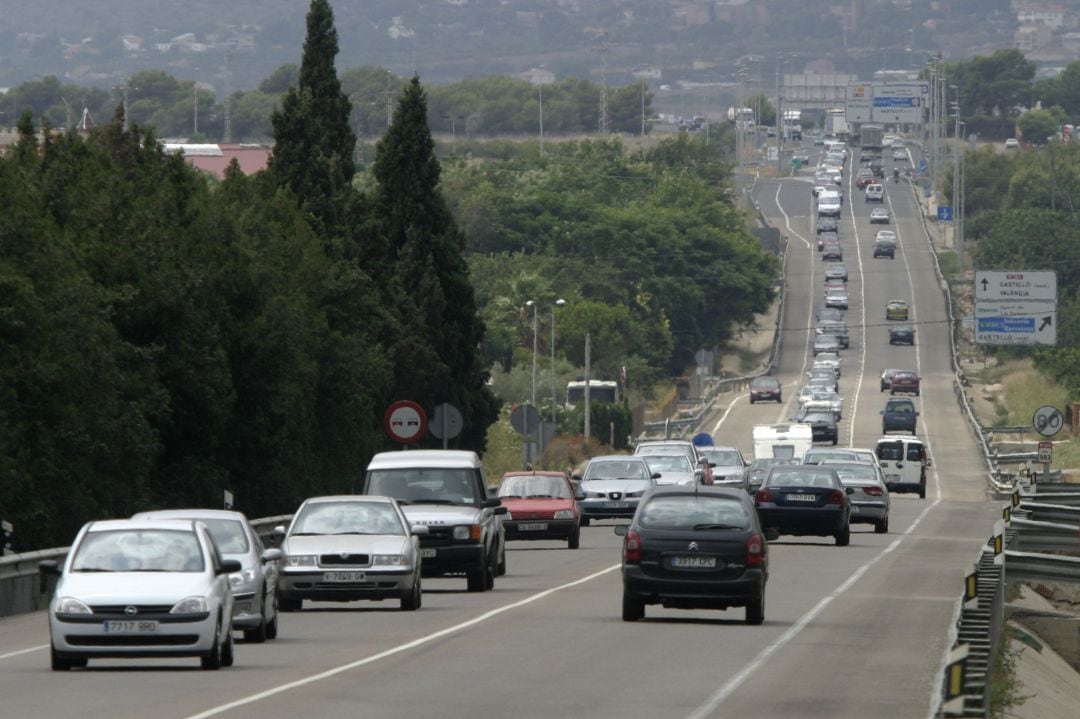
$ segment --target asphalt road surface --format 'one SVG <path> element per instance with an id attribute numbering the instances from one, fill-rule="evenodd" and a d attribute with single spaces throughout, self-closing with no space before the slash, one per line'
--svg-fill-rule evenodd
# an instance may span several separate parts
<path id="1" fill-rule="evenodd" d="M 976 446 L 953 393 L 945 305 L 910 187 L 888 181 L 885 194 L 901 244 L 896 260 L 872 259 L 873 229 L 861 193 L 847 186 L 840 234 L 849 270 L 851 348 L 845 351 L 841 391 L 846 401 L 840 443 L 872 448 L 880 434 L 878 375 L 884 366 L 916 367 L 923 378 L 918 434 L 929 441 L 934 464 L 925 501 L 910 495 L 894 496 L 889 535 L 876 535 L 869 525 L 857 525 L 849 547 L 836 547 L 831 539 L 785 537 L 771 544 L 765 625 L 745 626 L 742 611 L 682 611 L 648 607 L 644 622 L 621 622 L 620 540 L 608 522 L 582 529 L 581 550 L 569 551 L 562 542 L 511 543 L 507 573 L 490 593 L 467 594 L 464 579 L 426 580 L 422 610 L 400 613 L 395 603 L 316 604 L 298 614 L 281 615 L 280 638 L 261 645 L 236 644 L 236 666 L 216 672 L 200 671 L 197 660 L 92 660 L 88 669 L 56 674 L 48 669 L 47 619 L 40 613 L 0 620 L 0 717 L 184 718 L 213 717 L 276 719 L 311 718 L 641 717 L 880 718 L 928 717 L 937 687 L 955 599 L 999 509 L 985 499 L 985 480 Z M 810 170 L 803 177 L 759 182 L 755 195 L 767 217 L 790 239 L 786 271 L 788 298 L 780 366 L 786 404 L 749 404 L 746 394 L 727 396 L 701 428 L 751 453 L 751 425 L 787 420 L 794 412 L 795 395 L 810 361 L 808 339 L 814 311 L 823 302 L 823 267 L 814 242 Z M 914 348 L 888 346 L 884 304 L 891 297 L 909 300 L 918 336 Z"/>

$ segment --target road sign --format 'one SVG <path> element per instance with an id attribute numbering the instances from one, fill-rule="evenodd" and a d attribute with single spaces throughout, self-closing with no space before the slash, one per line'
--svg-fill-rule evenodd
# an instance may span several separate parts
<path id="1" fill-rule="evenodd" d="M 1053 441 L 1040 441 L 1038 444 L 1038 455 L 1037 462 L 1048 464 L 1052 462 Z"/>
<path id="2" fill-rule="evenodd" d="M 223 490 L 223 509 L 228 510 L 233 509 L 234 505 L 234 496 L 232 492 L 228 490 Z"/>
<path id="3" fill-rule="evenodd" d="M 872 121 L 883 123 L 907 123 L 914 124 L 924 122 L 924 109 L 928 105 L 929 90 L 929 82 L 879 82 L 872 85 Z"/>
<path id="4" fill-rule="evenodd" d="M 387 409 L 384 415 L 384 430 L 389 437 L 395 441 L 404 444 L 411 444 L 419 441 L 427 434 L 427 419 L 426 414 L 420 406 L 414 402 L 405 400 L 392 403 Z"/>
<path id="5" fill-rule="evenodd" d="M 953 210 L 952 206 L 943 206 L 937 206 L 937 220 L 940 222 L 951 222 L 953 219 Z"/>
<path id="6" fill-rule="evenodd" d="M 1032 423 L 1036 431 L 1043 436 L 1047 437 L 1051 437 L 1058 433 L 1064 424 L 1064 418 L 1062 413 L 1057 407 L 1046 405 L 1038 408 L 1033 415 Z"/>
<path id="7" fill-rule="evenodd" d="M 522 404 L 514 407 L 511 413 L 510 418 L 512 428 L 516 431 L 523 434 L 534 434 L 538 431 L 541 419 L 538 411 L 536 407 L 530 404 Z"/>
<path id="8" fill-rule="evenodd" d="M 1052 271 L 981 271 L 977 270 L 975 274 L 975 300 L 1014 300 L 1056 302 L 1057 294 L 1056 273 Z"/>
<path id="9" fill-rule="evenodd" d="M 463 418 L 460 410 L 453 405 L 443 402 L 435 407 L 429 428 L 432 435 L 444 441 L 458 436 L 463 428 Z"/>
<path id="10" fill-rule="evenodd" d="M 979 301 L 975 303 L 975 340 L 976 344 L 999 345 L 1056 345 L 1056 304 L 1048 302 L 1001 302 Z"/>
<path id="11" fill-rule="evenodd" d="M 872 115 L 872 87 L 868 84 L 860 84 L 856 85 L 849 85 L 846 92 L 845 117 L 847 123 L 857 123 L 870 122 Z"/>

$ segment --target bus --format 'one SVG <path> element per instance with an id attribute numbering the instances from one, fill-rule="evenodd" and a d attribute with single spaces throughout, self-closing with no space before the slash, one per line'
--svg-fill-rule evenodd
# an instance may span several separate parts
<path id="1" fill-rule="evenodd" d="M 613 404 L 619 402 L 619 394 L 618 383 L 614 381 L 589 380 L 590 403 L 609 403 Z M 566 393 L 566 407 L 571 410 L 580 402 L 584 401 L 586 382 L 582 380 L 568 382 Z"/>

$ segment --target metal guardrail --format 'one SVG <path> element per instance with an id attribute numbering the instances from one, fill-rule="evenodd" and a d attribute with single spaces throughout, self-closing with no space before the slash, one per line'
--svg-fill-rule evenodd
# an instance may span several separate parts
<path id="1" fill-rule="evenodd" d="M 41 576 L 38 570 L 38 563 L 44 560 L 64 561 L 70 547 L 45 549 L 0 557 L 0 617 L 36 611 L 46 608 L 56 578 Z M 289 523 L 293 515 L 279 515 L 251 520 L 252 527 L 268 546 L 277 546 L 277 540 L 273 532 L 274 527 Z"/>
<path id="2" fill-rule="evenodd" d="M 1019 580 L 1024 581 L 1080 583 L 1080 558 L 1007 550 L 1005 554 L 1006 575 L 1009 581 Z"/>

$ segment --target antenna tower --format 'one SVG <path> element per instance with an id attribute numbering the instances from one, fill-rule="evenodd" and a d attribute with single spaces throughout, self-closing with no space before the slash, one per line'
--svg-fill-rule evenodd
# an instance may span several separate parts
<path id="1" fill-rule="evenodd" d="M 606 57 L 609 48 L 608 41 L 608 32 L 605 30 L 600 34 L 598 47 L 593 49 L 600 53 L 601 61 L 601 83 L 599 105 L 599 117 L 598 130 L 600 135 L 607 135 L 609 131 L 608 120 L 607 74 Z"/>
<path id="2" fill-rule="evenodd" d="M 232 92 L 231 87 L 231 68 L 232 50 L 226 52 L 225 79 L 224 123 L 223 141 L 227 144 L 232 143 L 231 97 Z"/>

